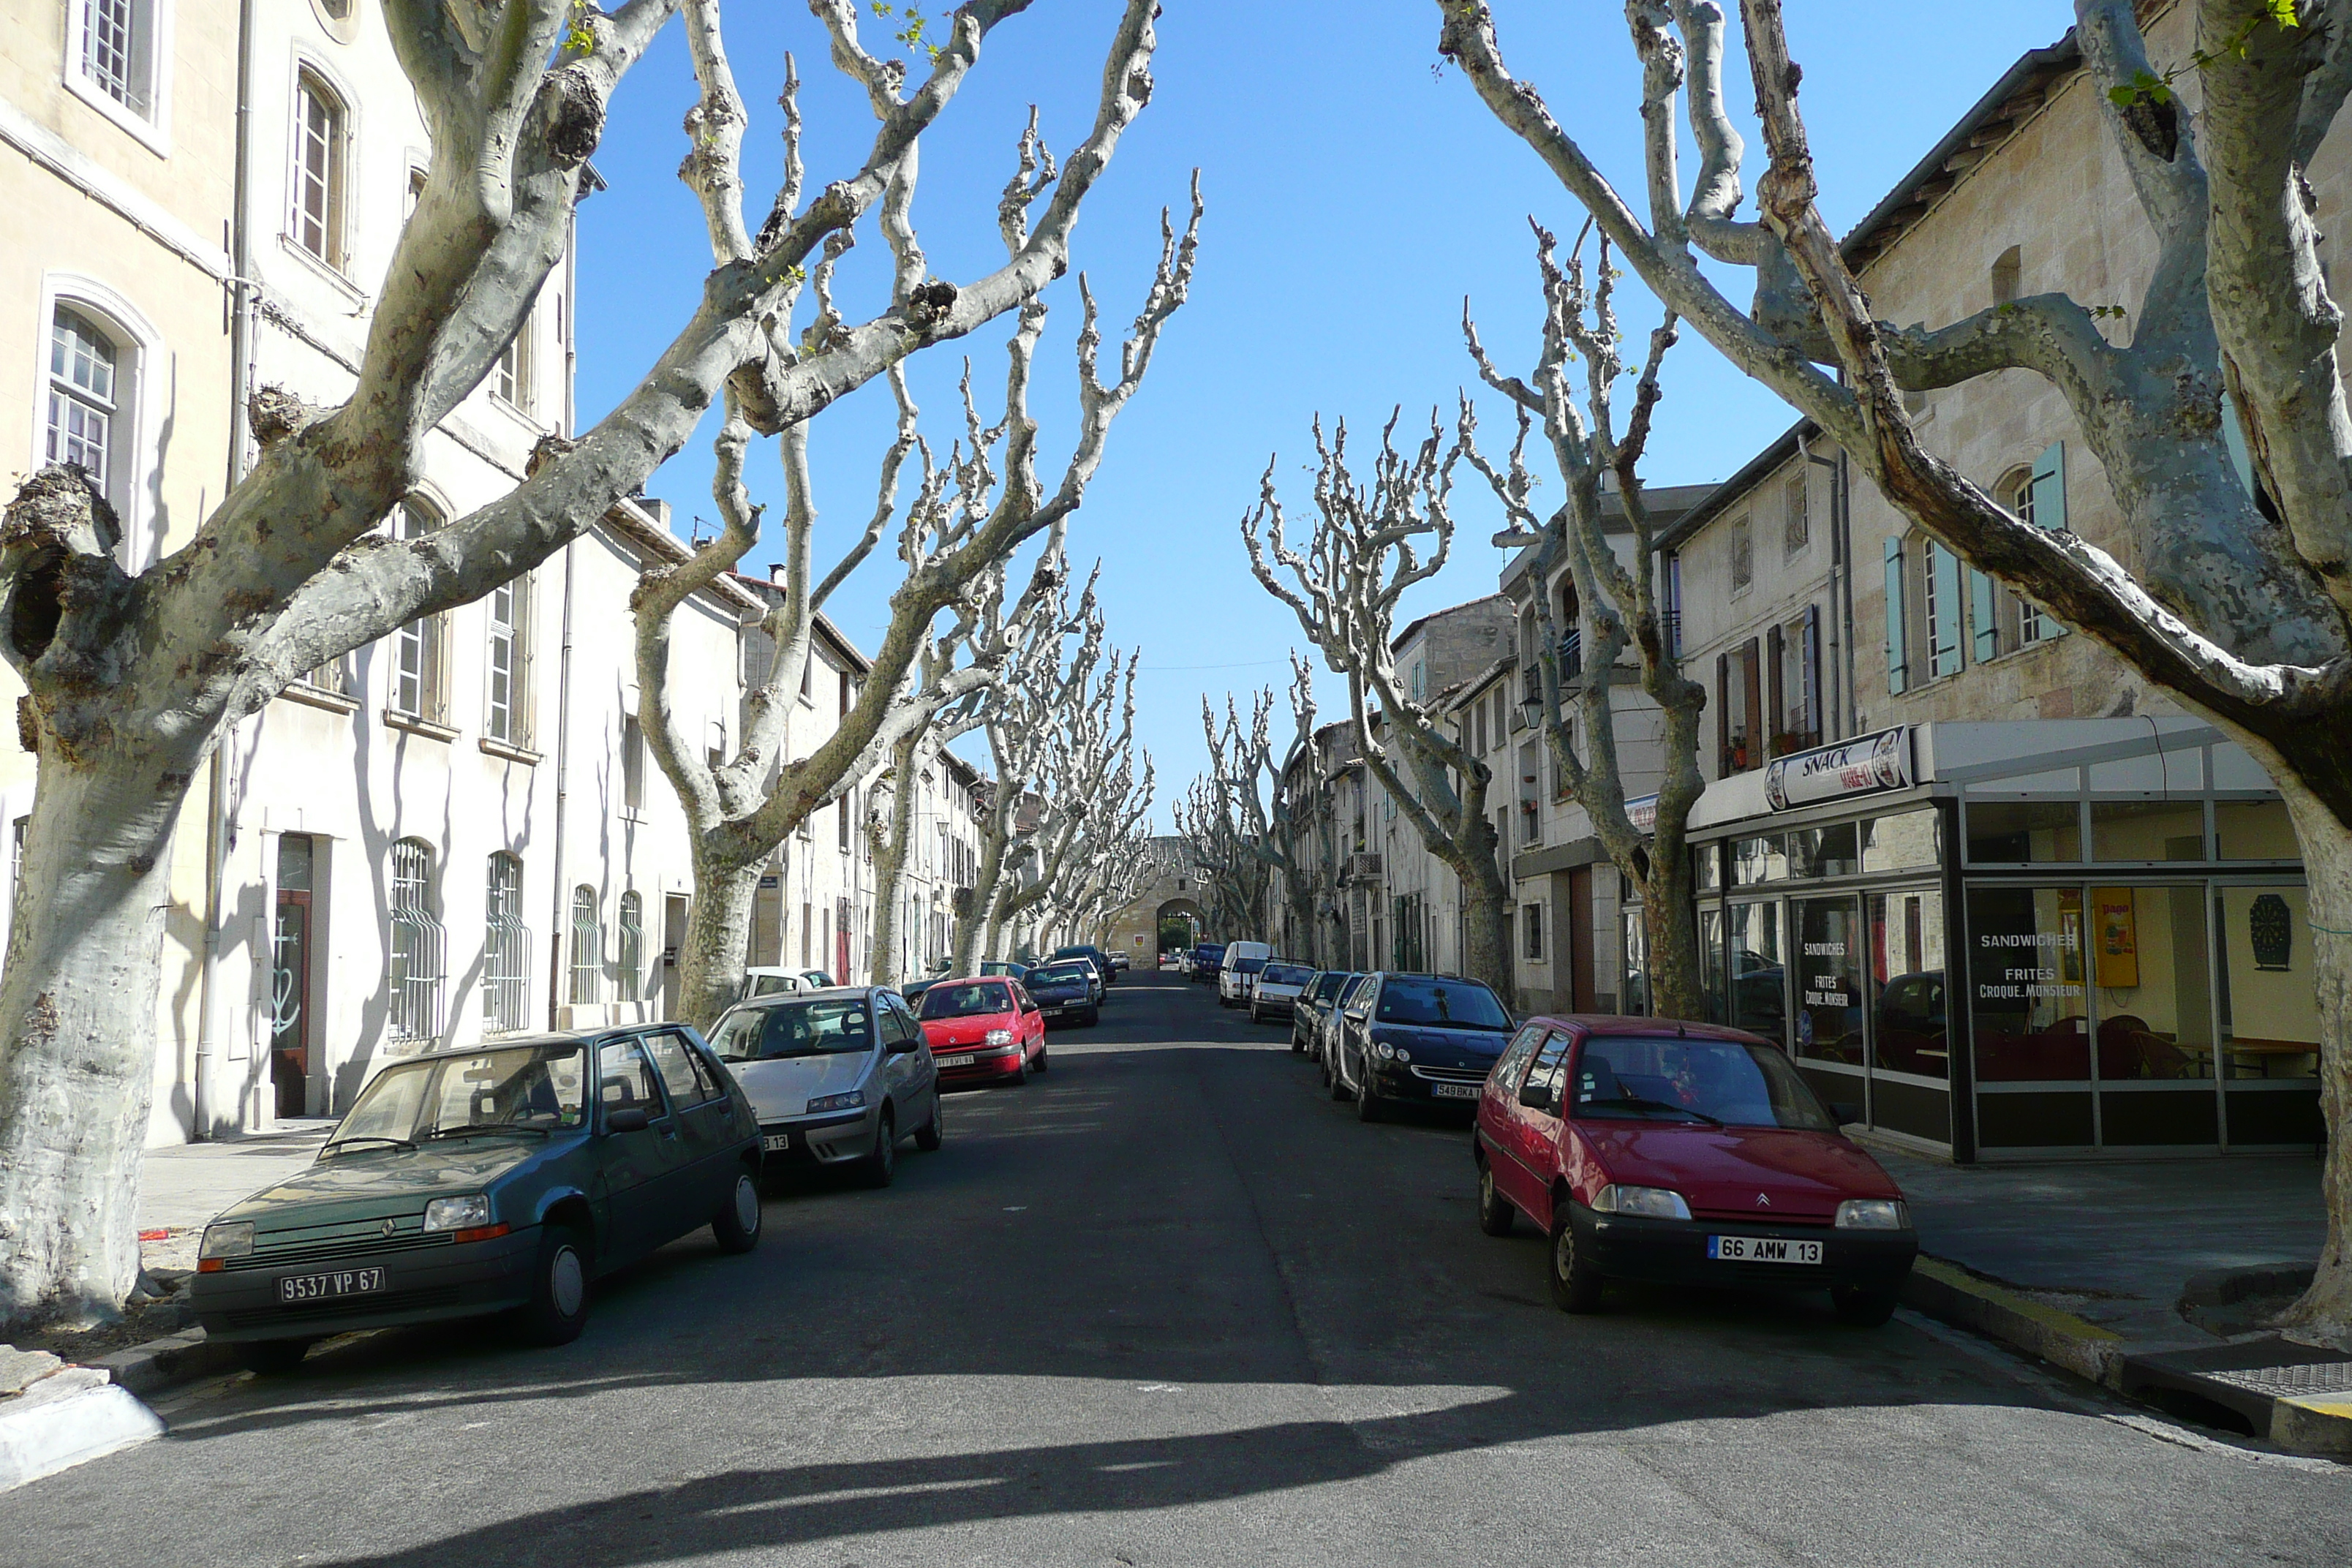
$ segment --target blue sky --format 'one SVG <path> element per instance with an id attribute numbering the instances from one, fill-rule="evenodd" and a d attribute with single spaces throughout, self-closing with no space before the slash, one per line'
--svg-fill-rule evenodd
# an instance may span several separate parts
<path id="1" fill-rule="evenodd" d="M 1294 518 L 1305 517 L 1311 416 L 1346 416 L 1364 438 L 1401 403 L 1410 427 L 1471 378 L 1457 324 L 1467 295 L 1490 353 L 1507 366 L 1528 360 L 1538 319 L 1527 217 L 1572 235 L 1582 215 L 1526 149 L 1489 117 L 1458 71 L 1435 69 L 1436 8 L 1425 0 L 1166 0 L 1152 101 L 1084 207 L 1073 250 L 1112 327 L 1130 319 L 1151 276 L 1161 205 L 1181 205 L 1191 169 L 1201 168 L 1207 210 L 1192 299 L 1169 327 L 1145 386 L 1119 420 L 1071 541 L 1080 568 L 1099 555 L 1111 638 L 1144 651 L 1138 729 L 1159 763 L 1160 816 L 1204 762 L 1199 700 L 1287 681 L 1286 649 L 1305 644 L 1296 622 L 1250 578 L 1237 528 L 1272 455 Z M 2072 19 L 2063 0 L 1789 0 L 1789 25 L 1829 221 L 1840 232 L 1861 217 L 2020 53 L 2058 38 Z M 583 205 L 578 404 L 585 426 L 622 397 L 689 314 L 710 261 L 698 208 L 675 175 L 695 88 L 676 26 L 622 86 L 595 162 L 611 186 Z M 1058 153 L 1088 127 L 1117 0 L 1041 0 L 994 32 L 975 73 L 923 145 L 916 221 L 935 277 L 969 279 L 1002 263 L 993 211 L 1031 103 Z M 1502 0 L 1497 8 L 1507 56 L 1620 186 L 1639 188 L 1638 80 L 1618 0 Z M 745 157 L 755 224 L 777 181 L 782 54 L 798 57 L 811 188 L 855 171 L 873 133 L 871 113 L 826 63 L 823 32 L 798 3 L 760 0 L 728 9 L 729 48 L 754 117 Z M 1655 484 L 1720 479 L 1782 429 L 1792 416 L 1687 331 L 1671 361 L 1646 478 Z M 877 383 L 824 414 L 812 428 L 823 563 L 863 522 L 891 426 L 887 391 Z M 915 362 L 915 395 L 941 448 L 961 426 L 954 383 L 969 353 L 984 409 L 1001 394 L 1003 331 L 988 330 Z M 1054 480 L 1070 441 L 1076 289 L 1058 283 L 1034 399 Z M 1402 606 L 1404 618 L 1491 591 L 1504 556 L 1486 542 L 1491 517 L 1468 508 L 1451 565 Z M 647 487 L 673 503 L 681 532 L 709 515 L 708 428 Z M 877 641 L 895 561 L 876 558 L 835 598 L 830 613 L 864 647 Z M 883 246 L 868 226 L 844 269 L 843 306 L 854 318 L 879 308 L 887 291 Z M 1725 95 L 1746 120 L 1750 99 L 1744 59 L 1732 61 Z M 754 494 L 780 500 L 772 452 L 753 457 Z M 1338 717 L 1345 689 L 1324 678 L 1325 717 Z"/>

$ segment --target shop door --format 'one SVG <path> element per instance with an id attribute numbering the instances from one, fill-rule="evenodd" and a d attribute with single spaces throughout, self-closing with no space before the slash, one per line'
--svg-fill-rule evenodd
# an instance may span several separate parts
<path id="1" fill-rule="evenodd" d="M 660 983 L 660 998 L 662 1016 L 665 1019 L 674 1019 L 679 1015 L 678 959 L 688 934 L 688 900 L 685 895 L 669 894 L 664 900 L 664 945 Z"/>
<path id="2" fill-rule="evenodd" d="M 277 871 L 277 902 L 273 925 L 270 976 L 270 1066 L 277 1117 L 299 1117 L 307 1111 L 310 1005 L 310 989 L 313 845 L 310 836 L 290 834 L 279 837 Z"/>
<path id="3" fill-rule="evenodd" d="M 1597 1010 L 1591 867 L 1574 868 L 1568 875 L 1567 905 L 1568 959 L 1570 972 L 1570 987 L 1573 1010 L 1581 1014 Z"/>

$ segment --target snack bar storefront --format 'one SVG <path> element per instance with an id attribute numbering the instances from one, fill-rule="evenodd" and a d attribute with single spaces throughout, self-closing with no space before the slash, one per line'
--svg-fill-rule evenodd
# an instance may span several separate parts
<path id="1" fill-rule="evenodd" d="M 2288 814 L 2267 776 L 2246 752 L 2200 720 L 2143 719 L 1911 725 L 1787 758 L 1710 786 L 1693 816 L 1703 974 L 1710 1017 L 1780 1040 L 1815 1089 L 1885 1137 L 1962 1162 L 2022 1157 L 2310 1150 L 2320 1141 L 2317 1022 L 2305 884 Z M 1625 913 L 1626 996 L 1644 996 L 1638 908 Z"/>

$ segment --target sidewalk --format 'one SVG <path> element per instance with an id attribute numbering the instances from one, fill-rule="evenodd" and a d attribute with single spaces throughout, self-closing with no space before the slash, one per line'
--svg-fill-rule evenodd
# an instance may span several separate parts
<path id="1" fill-rule="evenodd" d="M 1958 1167 L 1873 1145 L 1874 1153 L 1906 1193 L 1923 1251 L 1906 1299 L 1921 1310 L 2005 1341 L 2110 1387 L 2304 1451 L 2352 1456 L 2352 1356 L 2291 1343 L 2268 1331 L 2268 1316 L 2303 1289 L 2326 1237 L 2318 1159 L 2303 1156 Z"/>
<path id="2" fill-rule="evenodd" d="M 283 1124 L 279 1132 L 252 1137 L 155 1148 L 145 1153 L 139 1207 L 142 1265 L 149 1269 L 193 1270 L 203 1227 L 219 1212 L 250 1194 L 294 1174 L 311 1163 L 335 1123 L 329 1119 L 305 1119 Z"/>

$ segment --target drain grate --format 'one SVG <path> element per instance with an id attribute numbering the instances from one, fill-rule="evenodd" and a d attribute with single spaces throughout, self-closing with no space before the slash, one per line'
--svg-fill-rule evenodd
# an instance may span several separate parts
<path id="1" fill-rule="evenodd" d="M 2352 1361 L 2205 1372 L 2204 1377 L 2256 1394 L 2274 1397 L 2289 1397 L 2304 1395 L 2352 1394 Z"/>

